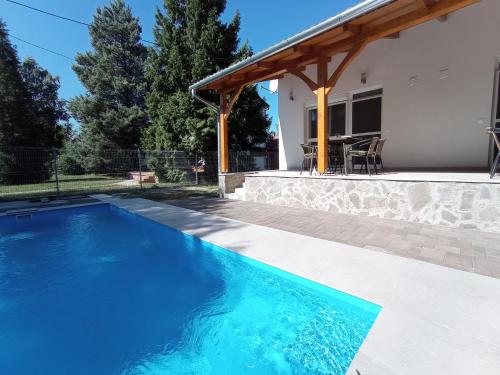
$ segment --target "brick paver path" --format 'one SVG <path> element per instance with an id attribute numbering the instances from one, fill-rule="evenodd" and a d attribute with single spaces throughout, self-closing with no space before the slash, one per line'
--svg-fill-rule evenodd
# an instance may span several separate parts
<path id="1" fill-rule="evenodd" d="M 197 197 L 178 200 L 169 200 L 165 203 L 241 221 L 306 235 L 406 257 L 493 277 L 500 278 L 500 235 L 471 230 L 458 229 L 369 217 L 276 206 L 254 203 L 205 197 Z"/>

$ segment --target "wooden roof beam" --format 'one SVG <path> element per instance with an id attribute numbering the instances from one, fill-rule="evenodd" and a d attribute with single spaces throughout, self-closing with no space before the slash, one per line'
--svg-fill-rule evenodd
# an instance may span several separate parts
<path id="1" fill-rule="evenodd" d="M 311 79 L 303 73 L 295 69 L 292 68 L 288 70 L 289 73 L 294 75 L 302 80 L 314 93 L 316 93 L 318 89 L 318 84 Z"/>
<path id="2" fill-rule="evenodd" d="M 356 25 L 348 23 L 342 26 L 343 32 L 348 33 L 353 36 L 357 36 L 357 35 L 361 34 L 361 30 L 362 30 L 361 26 Z"/>
<path id="3" fill-rule="evenodd" d="M 407 13 L 401 16 L 395 18 L 383 24 L 371 28 L 363 27 L 360 34 L 329 45 L 323 46 L 316 48 L 312 48 L 308 54 L 293 60 L 278 63 L 266 72 L 248 73 L 244 81 L 231 83 L 222 87 L 223 89 L 230 88 L 243 84 L 249 84 L 270 79 L 274 76 L 285 73 L 288 69 L 301 68 L 306 65 L 314 63 L 323 56 L 332 56 L 339 53 L 348 52 L 356 45 L 360 43 L 368 43 L 393 35 L 402 31 L 448 14 L 472 4 L 478 3 L 481 0 L 441 0 L 430 7 L 424 7 Z M 217 87 L 217 83 L 214 83 L 213 87 Z"/>
<path id="4" fill-rule="evenodd" d="M 257 65 L 260 68 L 271 69 L 275 68 L 276 64 L 275 62 L 271 62 L 261 61 L 262 62 L 258 62 Z"/>
<path id="5" fill-rule="evenodd" d="M 448 20 L 448 16 L 450 15 L 446 14 L 445 15 L 438 17 L 438 21 L 442 23 L 446 22 Z"/>
<path id="6" fill-rule="evenodd" d="M 283 71 L 277 72 L 279 73 L 274 72 L 264 76 L 258 76 L 254 75 L 253 77 L 249 77 L 245 82 L 242 82 L 235 84 L 220 86 L 220 87 L 216 89 L 220 92 L 229 92 L 233 91 L 242 85 L 246 85 L 245 86 L 260 82 L 283 78 L 284 76 L 285 71 L 281 70 Z"/>
<path id="7" fill-rule="evenodd" d="M 392 34 L 385 37 L 387 39 L 399 39 L 400 37 L 400 32 L 398 32 L 393 34 Z"/>
<path id="8" fill-rule="evenodd" d="M 431 8 L 438 2 L 435 0 L 420 0 L 425 7 L 429 9 L 433 9 Z"/>
<path id="9" fill-rule="evenodd" d="M 363 27 L 361 34 L 347 39 L 324 46 L 318 49 L 314 49 L 311 53 L 311 57 L 318 57 L 323 54 L 324 55 L 332 56 L 338 53 L 349 51 L 353 45 L 365 41 L 371 42 L 376 40 L 395 35 L 407 29 L 448 14 L 472 4 L 478 3 L 481 0 L 442 0 L 431 8 L 433 9 L 424 8 L 413 11 L 389 21 L 382 25 L 371 28 Z"/>
<path id="10" fill-rule="evenodd" d="M 362 42 L 354 46 L 345 57 L 341 63 L 337 68 L 330 78 L 326 81 L 326 95 L 330 95 L 329 94 L 335 86 L 343 73 L 356 57 L 361 53 L 365 46 L 366 46 L 367 42 Z"/>
<path id="11" fill-rule="evenodd" d="M 442 0 L 430 8 L 424 8 L 417 10 L 396 18 L 384 24 L 362 33 L 359 38 L 363 38 L 369 41 L 373 41 L 418 25 L 437 18 L 444 15 L 448 14 L 472 4 L 478 3 L 481 0 Z"/>
<path id="12" fill-rule="evenodd" d="M 303 46 L 299 45 L 292 48 L 294 53 L 299 53 L 303 55 L 305 55 L 310 54 L 313 49 L 312 47 L 308 46 Z"/>
<path id="13" fill-rule="evenodd" d="M 239 87 L 232 93 L 231 98 L 229 102 L 225 111 L 224 112 L 224 116 L 226 119 L 227 120 L 231 112 L 233 107 L 246 85 L 242 85 Z M 227 95 L 225 92 L 223 95 Z"/>

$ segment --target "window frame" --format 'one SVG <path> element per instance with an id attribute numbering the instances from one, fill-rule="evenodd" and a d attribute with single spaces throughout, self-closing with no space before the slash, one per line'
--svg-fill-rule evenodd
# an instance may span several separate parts
<path id="1" fill-rule="evenodd" d="M 348 134 L 348 128 L 350 120 L 349 117 L 350 112 L 349 111 L 349 98 L 344 97 L 328 102 L 328 109 L 330 115 L 330 107 L 341 104 L 345 104 L 346 111 L 345 128 L 345 133 Z M 317 138 L 311 138 L 310 115 L 310 111 L 317 110 L 317 105 L 311 105 L 305 107 L 306 129 L 305 128 L 306 138 L 307 142 L 317 142 Z M 329 139 L 334 139 L 334 135 L 329 135 Z M 330 124 L 328 124 L 329 128 L 330 133 Z"/>
<path id="2" fill-rule="evenodd" d="M 380 135 L 382 131 L 382 124 L 383 102 L 383 89 L 377 89 L 373 90 L 368 90 L 355 93 L 351 96 L 350 105 L 350 116 L 349 135 L 359 137 L 374 135 Z M 381 124 L 380 131 L 367 132 L 361 133 L 352 133 L 353 104 L 358 102 L 370 100 L 378 98 L 382 99 L 381 100 L 380 108 L 381 116 Z M 368 93 L 372 91 L 380 91 L 378 94 L 364 96 L 360 98 L 354 99 L 354 95 Z"/>
<path id="3" fill-rule="evenodd" d="M 381 118 L 381 127 L 380 131 L 360 133 L 352 133 L 353 103 L 377 98 L 381 98 L 381 117 L 383 113 L 383 86 L 375 86 L 377 87 L 366 88 L 359 90 L 353 91 L 344 97 L 338 98 L 328 102 L 329 112 L 332 105 L 345 104 L 346 108 L 346 112 L 345 135 L 360 137 L 381 135 L 382 131 L 383 122 Z M 317 138 L 311 138 L 310 115 L 310 110 L 317 110 L 317 104 L 305 106 L 305 136 L 306 142 L 317 142 Z M 369 95 L 354 99 L 355 96 L 358 95 L 373 92 L 375 93 L 373 95 Z M 329 139 L 334 139 L 335 135 L 329 134 Z M 330 130 L 330 123 L 329 125 L 329 132 Z"/>

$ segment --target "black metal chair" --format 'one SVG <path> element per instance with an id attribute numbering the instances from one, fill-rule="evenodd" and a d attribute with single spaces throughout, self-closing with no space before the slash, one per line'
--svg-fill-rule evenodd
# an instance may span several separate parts
<path id="1" fill-rule="evenodd" d="M 317 151 L 316 146 L 307 144 L 301 144 L 302 149 L 304 154 L 303 156 L 302 167 L 300 174 L 302 174 L 303 171 L 306 167 L 307 164 L 309 168 L 309 174 L 312 175 L 312 172 L 314 168 L 317 164 Z"/>
<path id="2" fill-rule="evenodd" d="M 490 171 L 490 178 L 492 178 L 495 176 L 499 162 L 500 162 L 500 138 L 499 140 L 500 129 L 490 128 L 486 128 L 487 131 L 493 139 L 496 146 L 497 152 L 497 154 L 491 166 Z"/>
<path id="3" fill-rule="evenodd" d="M 341 171 L 343 166 L 344 161 L 342 155 L 342 146 L 339 145 L 329 144 L 328 149 L 329 166 L 328 168 L 330 173 L 336 173 L 338 167 Z"/>

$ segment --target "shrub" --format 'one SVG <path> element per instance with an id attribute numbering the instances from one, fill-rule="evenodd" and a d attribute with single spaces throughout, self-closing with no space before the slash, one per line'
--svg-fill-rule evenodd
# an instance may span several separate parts
<path id="1" fill-rule="evenodd" d="M 58 170 L 61 174 L 68 175 L 80 175 L 85 174 L 85 170 L 81 164 L 80 159 L 72 147 L 65 147 L 58 158 Z"/>
<path id="2" fill-rule="evenodd" d="M 186 172 L 179 169 L 175 167 L 175 156 L 164 153 L 152 156 L 148 160 L 148 167 L 153 171 L 160 182 L 168 182 L 175 183 L 184 182 L 187 180 L 187 176 Z"/>

